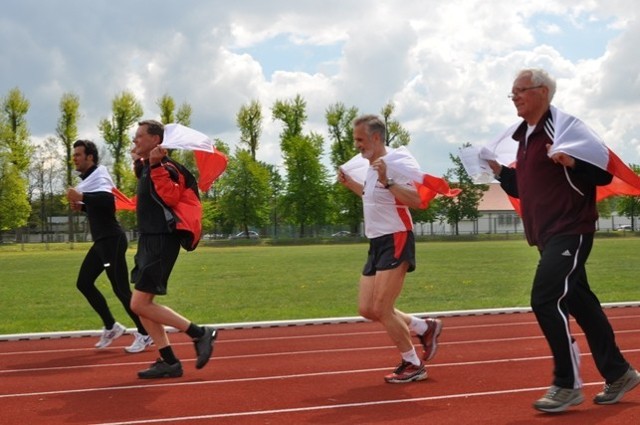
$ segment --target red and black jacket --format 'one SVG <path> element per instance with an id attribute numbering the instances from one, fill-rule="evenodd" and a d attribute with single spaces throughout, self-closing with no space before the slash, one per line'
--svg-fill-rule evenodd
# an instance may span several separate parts
<path id="1" fill-rule="evenodd" d="M 181 245 L 185 250 L 190 251 L 196 248 L 200 240 L 202 224 L 202 209 L 196 179 L 185 167 L 165 156 L 161 163 L 150 166 L 145 162 L 138 160 L 135 164 L 135 171 L 138 178 L 137 200 L 137 208 L 138 228 L 141 234 L 152 234 L 175 233 L 179 236 Z"/>

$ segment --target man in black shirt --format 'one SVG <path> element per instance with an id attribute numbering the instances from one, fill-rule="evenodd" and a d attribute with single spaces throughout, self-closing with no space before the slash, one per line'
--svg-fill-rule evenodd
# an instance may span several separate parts
<path id="1" fill-rule="evenodd" d="M 197 358 L 194 366 L 199 370 L 208 363 L 213 351 L 213 345 L 217 337 L 217 330 L 209 326 L 200 326 L 168 307 L 157 302 L 157 296 L 166 295 L 169 277 L 177 259 L 181 245 L 181 234 L 176 230 L 188 220 L 181 220 L 177 210 L 184 206 L 200 205 L 197 193 L 192 190 L 193 177 L 184 167 L 167 157 L 167 152 L 161 145 L 164 138 L 164 124 L 154 120 L 140 121 L 134 140 L 134 147 L 131 152 L 138 181 L 136 207 L 139 236 L 134 268 L 131 273 L 134 289 L 131 303 L 133 311 L 138 313 L 153 339 L 160 356 L 149 368 L 138 372 L 139 378 L 148 379 L 181 377 L 183 373 L 182 364 L 174 352 L 164 326 L 176 328 L 192 338 Z M 188 213 L 201 219 L 201 207 Z"/>
<path id="2" fill-rule="evenodd" d="M 96 145 L 92 141 L 79 140 L 74 143 L 73 161 L 82 181 L 77 188 L 68 189 L 67 196 L 73 210 L 86 212 L 89 223 L 92 239 L 94 243 L 88 252 L 81 266 L 76 286 L 103 321 L 104 327 L 100 340 L 94 345 L 99 349 L 105 348 L 124 333 L 126 328 L 115 320 L 104 297 L 94 284 L 101 272 L 105 271 L 115 294 L 137 327 L 132 345 L 125 348 L 126 352 L 135 353 L 143 351 L 153 342 L 139 319 L 129 306 L 132 294 L 128 279 L 128 272 L 125 255 L 128 244 L 126 236 L 115 216 L 115 198 L 111 190 L 113 184 L 106 168 L 97 164 L 99 159 Z"/>

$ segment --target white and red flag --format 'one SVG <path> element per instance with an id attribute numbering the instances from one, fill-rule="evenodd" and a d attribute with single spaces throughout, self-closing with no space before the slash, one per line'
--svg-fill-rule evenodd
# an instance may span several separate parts
<path id="1" fill-rule="evenodd" d="M 460 193 L 461 189 L 451 189 L 446 181 L 442 178 L 430 175 L 421 171 L 419 165 L 415 159 L 405 147 L 401 147 L 396 149 L 387 148 L 387 153 L 383 158 L 389 174 L 398 174 L 414 182 L 421 199 L 420 209 L 426 209 L 429 204 L 438 194 L 450 197 L 456 196 Z M 359 184 L 363 184 L 366 177 L 367 171 L 370 165 L 368 160 L 363 158 L 361 154 L 357 154 L 339 168 Z"/>
<path id="2" fill-rule="evenodd" d="M 164 127 L 164 135 L 162 144 L 162 148 L 171 149 L 190 150 L 194 152 L 197 167 L 199 172 L 198 185 L 199 189 L 204 192 L 208 191 L 215 180 L 223 173 L 226 168 L 228 160 L 226 156 L 215 148 L 213 143 L 209 137 L 200 132 L 180 124 L 166 124 Z"/>
<path id="3" fill-rule="evenodd" d="M 78 184 L 75 189 L 82 193 L 101 192 L 110 192 L 114 195 L 116 203 L 116 209 L 133 211 L 136 207 L 135 201 L 131 199 L 118 190 L 113 181 L 106 167 L 100 164 L 89 176 Z"/>
<path id="4" fill-rule="evenodd" d="M 554 141 L 548 153 L 550 157 L 555 153 L 561 152 L 596 166 L 614 175 L 611 184 L 596 187 L 596 196 L 598 201 L 613 195 L 623 195 L 640 196 L 640 177 L 615 154 L 612 150 L 608 148 L 600 137 L 581 120 L 560 110 L 551 105 L 552 126 L 545 126 L 545 130 L 550 138 Z M 480 155 L 481 159 L 496 159 L 500 164 L 517 167 L 516 160 L 517 142 L 511 137 L 519 124 L 515 124 L 494 141 L 488 144 Z"/>

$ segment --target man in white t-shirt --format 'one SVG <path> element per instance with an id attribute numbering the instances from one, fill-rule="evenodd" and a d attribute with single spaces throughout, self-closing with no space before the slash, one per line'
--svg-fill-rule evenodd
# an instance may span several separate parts
<path id="1" fill-rule="evenodd" d="M 422 360 L 430 360 L 436 353 L 438 337 L 442 328 L 441 320 L 431 318 L 423 319 L 406 314 L 395 308 L 395 303 L 402 289 L 406 273 L 415 270 L 415 242 L 413 232 L 413 224 L 409 208 L 418 208 L 421 204 L 421 199 L 413 182 L 400 172 L 402 167 L 387 167 L 391 162 L 389 157 L 403 155 L 402 161 L 412 161 L 416 165 L 415 160 L 405 148 L 400 155 L 385 146 L 386 130 L 384 122 L 376 115 L 365 115 L 353 120 L 354 143 L 363 158 L 369 162 L 364 183 L 358 181 L 343 168 L 338 171 L 338 181 L 363 199 L 365 234 L 370 240 L 369 254 L 361 276 L 359 288 L 359 314 L 368 319 L 381 323 L 401 353 L 402 361 L 393 372 L 384 377 L 387 383 L 403 383 L 427 379 L 427 372 Z M 414 332 L 421 342 L 424 350 L 423 359 L 419 358 L 412 343 L 410 331 Z"/>

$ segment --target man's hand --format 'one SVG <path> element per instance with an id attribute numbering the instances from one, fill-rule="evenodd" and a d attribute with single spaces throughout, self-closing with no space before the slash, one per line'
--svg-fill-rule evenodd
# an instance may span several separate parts
<path id="1" fill-rule="evenodd" d="M 490 167 L 491 168 L 494 175 L 495 176 L 499 176 L 501 172 L 502 168 L 502 166 L 495 160 L 487 160 L 487 162 Z"/>
<path id="2" fill-rule="evenodd" d="M 83 193 L 78 191 L 74 188 L 69 188 L 67 191 L 66 195 L 68 200 L 72 203 L 77 203 L 82 201 L 83 199 Z"/>
<path id="3" fill-rule="evenodd" d="M 571 156 L 562 152 L 558 152 L 550 155 L 550 159 L 555 163 L 562 165 L 569 168 L 575 168 L 575 159 Z M 550 143 L 546 145 L 548 152 L 551 147 Z"/>
<path id="4" fill-rule="evenodd" d="M 163 158 L 167 155 L 167 151 L 163 148 L 159 146 L 157 146 L 150 152 L 149 161 L 150 165 L 152 165 L 159 164 Z"/>
<path id="5" fill-rule="evenodd" d="M 378 181 L 379 181 L 384 185 L 386 185 L 388 180 L 386 172 L 387 172 L 386 164 L 382 158 L 378 158 L 378 159 L 374 161 L 371 165 L 373 169 L 377 171 L 378 175 Z"/>

